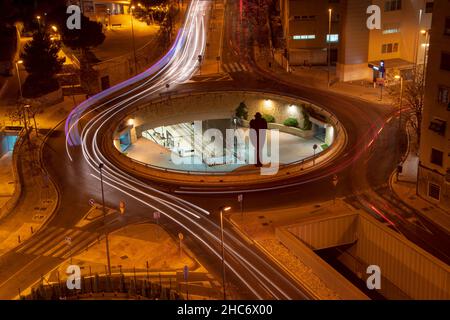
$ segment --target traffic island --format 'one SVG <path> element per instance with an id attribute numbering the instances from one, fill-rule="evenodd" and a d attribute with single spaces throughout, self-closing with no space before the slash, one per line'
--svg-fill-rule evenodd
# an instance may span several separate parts
<path id="1" fill-rule="evenodd" d="M 295 97 L 281 96 L 276 93 L 232 91 L 182 95 L 173 95 L 169 98 L 159 97 L 145 104 L 126 109 L 121 112 L 102 128 L 101 143 L 102 152 L 113 163 L 124 170 L 139 177 L 175 185 L 219 187 L 229 186 L 238 187 L 277 182 L 282 183 L 285 179 L 299 176 L 320 169 L 340 155 L 347 143 L 347 133 L 335 115 L 325 109 Z M 267 122 L 266 138 L 263 152 L 268 158 L 262 167 L 256 167 L 249 147 L 253 144 L 249 133 L 250 119 L 259 112 Z M 247 110 L 244 115 L 240 113 L 239 108 L 244 103 Z"/>

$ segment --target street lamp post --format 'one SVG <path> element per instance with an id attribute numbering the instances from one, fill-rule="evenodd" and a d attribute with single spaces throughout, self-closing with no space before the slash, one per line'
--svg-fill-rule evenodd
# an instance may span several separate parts
<path id="1" fill-rule="evenodd" d="M 37 130 L 37 125 L 35 117 L 35 113 L 33 113 L 32 118 L 33 118 L 34 126 L 37 138 L 39 136 L 38 129 Z M 30 111 L 31 105 L 28 104 L 23 107 L 27 110 L 28 119 L 30 119 Z"/>
<path id="2" fill-rule="evenodd" d="M 223 212 L 229 211 L 232 208 L 228 206 L 225 207 L 221 207 L 220 210 L 220 220 L 221 236 L 222 256 L 222 271 L 223 291 L 223 299 L 226 300 L 225 275 L 225 260 L 224 237 L 223 218 Z"/>
<path id="3" fill-rule="evenodd" d="M 138 71 L 137 68 L 136 50 L 135 43 L 134 33 L 133 16 L 133 12 L 135 8 L 135 6 L 131 6 L 130 17 L 131 15 L 131 21 L 132 39 L 133 50 L 134 56 L 134 61 L 135 73 L 136 75 Z"/>
<path id="4" fill-rule="evenodd" d="M 18 65 L 23 63 L 23 60 L 17 60 L 15 64 L 16 68 L 16 72 L 19 86 L 20 97 L 21 99 L 23 98 L 22 87 L 20 76 L 19 69 Z"/>
<path id="5" fill-rule="evenodd" d="M 422 85 L 424 85 L 425 78 L 425 74 L 427 61 L 428 51 L 429 43 L 430 37 L 429 39 L 430 34 L 429 30 L 421 30 L 421 34 L 425 35 L 425 41 L 424 56 L 422 74 Z"/>
<path id="6" fill-rule="evenodd" d="M 41 16 L 39 15 L 37 15 L 36 18 L 38 22 L 38 30 L 40 34 L 41 31 Z"/>
<path id="7" fill-rule="evenodd" d="M 107 259 L 107 272 L 110 277 L 111 275 L 111 268 L 110 257 L 109 246 L 108 233 L 106 229 L 106 216 L 105 201 L 104 197 L 103 178 L 102 171 L 104 164 L 102 163 L 99 164 L 100 177 L 101 185 L 102 205 L 104 222 L 105 230 L 106 251 Z"/>
<path id="8" fill-rule="evenodd" d="M 328 70 L 328 79 L 327 83 L 328 89 L 330 86 L 330 78 L 331 60 L 331 55 L 330 57 L 331 49 L 331 24 L 332 10 L 331 8 L 327 11 L 329 12 L 328 31 L 328 36 L 326 37 L 328 44 L 327 56 Z"/>
<path id="9" fill-rule="evenodd" d="M 399 112 L 399 131 L 398 136 L 399 142 L 399 149 L 400 147 L 400 143 L 401 139 L 400 137 L 401 127 L 402 115 L 403 97 L 404 90 L 403 83 L 403 78 L 401 75 L 397 75 L 396 74 L 395 79 L 400 80 L 400 93 Z"/>

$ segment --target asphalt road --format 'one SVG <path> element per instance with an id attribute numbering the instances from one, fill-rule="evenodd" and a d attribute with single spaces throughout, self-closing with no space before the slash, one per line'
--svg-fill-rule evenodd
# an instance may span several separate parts
<path id="1" fill-rule="evenodd" d="M 198 190 L 199 194 L 173 194 L 174 189 L 155 184 L 150 181 L 141 181 L 115 167 L 101 152 L 101 130 L 107 128 L 108 116 L 112 115 L 118 103 L 126 101 L 129 108 L 151 98 L 158 90 L 182 92 L 199 92 L 225 90 L 256 90 L 274 92 L 307 99 L 332 111 L 345 126 L 349 137 L 348 143 L 343 153 L 318 172 L 313 172 L 299 178 L 288 179 L 281 185 L 266 184 L 267 191 L 245 190 L 245 210 L 252 210 L 298 206 L 332 199 L 334 195 L 331 178 L 334 173 L 339 174 L 338 196 L 346 197 L 352 205 L 361 206 L 380 219 L 373 207 L 385 213 L 395 224 L 395 229 L 448 263 L 446 249 L 449 238 L 441 230 L 418 217 L 412 208 L 405 209 L 395 202 L 386 189 L 387 179 L 395 168 L 403 150 L 396 138 L 398 130 L 392 110 L 387 107 L 342 95 L 304 86 L 280 82 L 269 74 L 255 68 L 230 74 L 234 81 L 177 84 L 172 84 L 170 90 L 164 89 L 168 73 L 175 72 L 173 66 L 156 77 L 141 80 L 104 99 L 106 104 L 82 119 L 78 126 L 85 142 L 83 146 L 69 147 L 70 157 L 66 151 L 66 140 L 64 124 L 57 127 L 44 148 L 44 160 L 60 191 L 60 205 L 54 217 L 44 230 L 15 250 L 0 257 L 0 299 L 10 299 L 18 294 L 18 288 L 24 288 L 38 280 L 67 257 L 67 251 L 58 257 L 41 254 L 52 250 L 53 238 L 73 231 L 75 225 L 89 209 L 88 201 L 92 198 L 100 203 L 100 185 L 95 165 L 101 162 L 105 163 L 105 197 L 107 206 L 117 208 L 120 200 L 124 200 L 127 207 L 125 217 L 111 216 L 104 222 L 84 228 L 72 253 L 81 250 L 104 233 L 138 221 L 151 221 L 153 212 L 157 210 L 163 213 L 160 224 L 175 237 L 180 231 L 185 235 L 184 242 L 206 268 L 221 280 L 221 269 L 218 207 L 225 205 L 238 206 L 236 194 L 244 191 L 224 190 L 213 190 L 219 194 L 205 194 L 205 190 Z M 225 223 L 227 275 L 228 286 L 242 298 L 281 299 L 302 299 L 309 298 L 302 288 L 297 288 L 292 279 L 269 260 Z M 245 41 L 237 42 L 236 37 L 238 25 L 234 23 L 233 13 L 236 8 L 228 8 L 224 42 L 234 44 L 224 46 L 222 63 L 245 62 L 252 66 L 251 55 Z M 188 65 L 201 51 L 201 37 L 185 44 L 184 65 Z M 401 216 L 414 215 L 419 222 L 412 223 Z M 149 88 L 156 90 L 144 93 L 142 101 L 137 101 L 136 96 Z M 176 61 L 167 64 L 174 66 Z"/>

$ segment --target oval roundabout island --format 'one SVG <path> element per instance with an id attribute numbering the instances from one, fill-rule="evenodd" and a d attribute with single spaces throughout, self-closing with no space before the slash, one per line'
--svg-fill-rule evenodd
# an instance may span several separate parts
<path id="1" fill-rule="evenodd" d="M 125 171 L 139 178 L 166 184 L 180 186 L 228 187 L 237 188 L 244 186 L 268 183 L 282 183 L 286 179 L 300 176 L 319 169 L 336 157 L 344 150 L 347 140 L 347 133 L 334 114 L 323 108 L 298 98 L 263 92 L 235 91 L 215 92 L 161 96 L 145 103 L 122 110 L 105 126 L 106 130 L 100 134 L 102 153 L 108 160 Z M 251 130 L 253 120 L 258 112 L 267 124 L 267 130 Z M 257 146 L 260 145 L 260 161 L 262 165 L 258 167 Z"/>

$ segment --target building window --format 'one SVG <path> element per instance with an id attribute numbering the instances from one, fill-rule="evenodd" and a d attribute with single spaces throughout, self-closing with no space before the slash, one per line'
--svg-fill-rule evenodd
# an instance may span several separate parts
<path id="1" fill-rule="evenodd" d="M 432 2 L 427 2 L 426 4 L 425 13 L 432 13 L 433 11 L 434 3 Z"/>
<path id="2" fill-rule="evenodd" d="M 443 71 L 444 70 L 450 71 L 450 52 L 442 52 L 441 55 L 441 63 L 440 67 Z"/>
<path id="3" fill-rule="evenodd" d="M 440 186 L 436 184 L 430 182 L 429 184 L 428 193 L 429 197 L 430 197 L 434 199 L 439 201 L 440 199 Z"/>
<path id="4" fill-rule="evenodd" d="M 450 95 L 450 88 L 445 86 L 439 86 L 438 91 L 438 102 L 442 104 L 448 104 L 450 101 L 449 97 Z"/>
<path id="5" fill-rule="evenodd" d="M 383 29 L 382 33 L 385 34 L 390 34 L 399 33 L 400 31 L 400 24 L 398 23 L 387 23 L 383 24 Z"/>
<path id="6" fill-rule="evenodd" d="M 439 150 L 432 148 L 431 151 L 431 163 L 442 167 L 443 163 L 443 152 Z"/>
<path id="7" fill-rule="evenodd" d="M 339 41 L 339 35 L 337 34 L 327 34 L 327 43 L 335 43 Z"/>
<path id="8" fill-rule="evenodd" d="M 308 16 L 295 16 L 293 17 L 295 21 L 312 21 L 316 19 L 316 16 L 315 15 L 312 15 Z"/>
<path id="9" fill-rule="evenodd" d="M 386 0 L 385 3 L 385 12 L 400 10 L 402 9 L 402 1 L 400 0 Z"/>
<path id="10" fill-rule="evenodd" d="M 382 52 L 383 54 L 387 53 L 391 53 L 398 52 L 398 43 L 390 43 L 388 44 L 383 44 L 382 47 Z"/>
<path id="11" fill-rule="evenodd" d="M 398 28 L 391 28 L 389 29 L 385 29 L 381 32 L 384 34 L 390 34 L 399 33 L 400 31 L 400 29 Z"/>
<path id="12" fill-rule="evenodd" d="M 446 125 L 446 121 L 444 121 L 440 119 L 433 119 L 430 123 L 429 128 L 430 130 L 435 132 L 439 134 L 440 135 L 445 136 Z"/>
<path id="13" fill-rule="evenodd" d="M 311 40 L 316 38 L 316 36 L 314 35 L 294 35 L 293 38 L 293 40 Z"/>
<path id="14" fill-rule="evenodd" d="M 446 35 L 450 35 L 450 17 L 446 17 L 445 21 L 444 34 Z"/>

